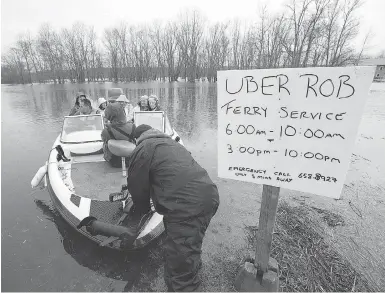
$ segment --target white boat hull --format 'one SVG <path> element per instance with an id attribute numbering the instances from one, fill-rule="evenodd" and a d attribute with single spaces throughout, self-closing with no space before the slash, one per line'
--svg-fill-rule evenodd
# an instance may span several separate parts
<path id="1" fill-rule="evenodd" d="M 110 193 L 119 192 L 121 185 L 125 183 L 120 168 L 111 168 L 108 163 L 103 160 L 103 156 L 100 152 L 102 149 L 102 142 L 90 142 L 82 144 L 72 144 L 60 143 L 60 134 L 55 141 L 49 156 L 47 167 L 47 183 L 50 194 L 55 206 L 65 220 L 75 229 L 84 218 L 92 216 L 111 224 L 117 224 L 119 217 L 124 216 L 122 210 L 124 206 L 122 201 L 114 202 L 110 202 L 108 197 Z M 129 250 L 133 250 L 142 248 L 161 235 L 164 231 L 163 220 L 163 216 L 153 211 L 140 233 Z M 100 244 L 108 240 L 108 237 L 99 235 L 93 237 L 84 227 L 77 230 L 90 239 Z M 57 161 L 58 151 L 54 148 L 58 145 L 61 145 L 67 158 L 71 158 L 70 162 Z M 111 242 L 108 247 L 115 249 L 122 250 L 118 240 Z M 174 131 L 172 138 L 177 138 L 178 134 Z M 105 182 L 98 188 L 99 181 Z M 183 144 L 181 139 L 179 143 Z"/>

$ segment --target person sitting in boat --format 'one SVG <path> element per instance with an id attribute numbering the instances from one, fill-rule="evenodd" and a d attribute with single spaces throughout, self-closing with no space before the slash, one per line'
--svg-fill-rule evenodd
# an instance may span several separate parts
<path id="1" fill-rule="evenodd" d="M 152 199 L 156 211 L 163 216 L 166 238 L 164 245 L 165 263 L 164 278 L 169 291 L 175 292 L 184 291 L 201 291 L 198 273 L 201 265 L 201 249 L 206 230 L 219 205 L 219 195 L 217 187 L 210 178 L 206 170 L 197 163 L 186 148 L 174 140 L 169 135 L 143 124 L 135 128 L 133 136 L 136 141 L 136 147 L 132 153 L 129 161 L 127 175 L 127 185 L 134 204 L 131 214 L 133 219 L 138 219 L 150 210 L 150 198 Z"/>
<path id="2" fill-rule="evenodd" d="M 126 120 L 128 121 L 132 120 L 133 116 L 133 110 L 131 106 L 130 102 L 125 95 L 120 95 L 116 100 L 116 102 L 118 102 L 124 110 L 126 116 Z"/>
<path id="3" fill-rule="evenodd" d="M 100 115 L 101 113 L 103 117 L 104 116 L 104 112 L 107 106 L 107 101 L 102 97 L 98 99 L 98 111 Z"/>
<path id="4" fill-rule="evenodd" d="M 139 101 L 135 107 L 132 110 L 130 114 L 130 120 L 128 120 L 134 122 L 133 115 L 134 117 L 134 112 L 145 111 L 149 111 L 148 98 L 148 96 L 146 95 L 142 95 L 144 96 L 141 96 Z"/>
<path id="5" fill-rule="evenodd" d="M 139 102 L 138 101 L 137 105 L 134 109 L 135 112 L 142 111 L 147 111 L 149 110 L 148 103 L 148 99 L 149 99 L 147 95 L 143 95 L 142 97 L 141 95 Z"/>
<path id="6" fill-rule="evenodd" d="M 71 110 L 69 114 L 69 116 L 73 116 L 80 110 L 81 104 L 84 99 L 86 99 L 86 95 L 84 93 L 80 92 L 78 92 L 76 96 L 76 99 L 75 104 Z"/>
<path id="7" fill-rule="evenodd" d="M 147 111 L 161 111 L 160 108 L 159 104 L 159 100 L 157 96 L 153 95 L 151 95 L 148 99 L 148 106 L 149 110 Z"/>
<path id="8" fill-rule="evenodd" d="M 98 110 L 93 108 L 90 100 L 88 99 L 84 99 L 81 104 L 81 106 L 79 110 L 75 115 L 85 115 L 98 114 Z"/>
<path id="9" fill-rule="evenodd" d="M 103 145 L 104 159 L 108 162 L 114 167 L 121 167 L 121 158 L 114 155 L 109 151 L 108 146 L 108 140 L 112 139 L 121 140 L 126 140 L 134 143 L 132 136 L 133 131 L 135 128 L 134 124 L 126 121 L 126 116 L 123 109 L 119 103 L 110 103 L 107 107 L 105 111 L 105 117 L 110 123 L 106 124 L 106 128 L 102 131 L 101 136 L 103 141 Z M 127 164 L 128 162 L 127 158 L 126 160 Z"/>

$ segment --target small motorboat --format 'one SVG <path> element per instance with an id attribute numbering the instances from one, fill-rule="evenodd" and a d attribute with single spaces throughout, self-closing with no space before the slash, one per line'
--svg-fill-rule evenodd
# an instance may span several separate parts
<path id="1" fill-rule="evenodd" d="M 33 187 L 44 178 L 55 207 L 67 222 L 78 231 L 101 246 L 119 250 L 136 250 L 142 248 L 161 235 L 164 231 L 163 216 L 157 213 L 152 205 L 151 211 L 139 219 L 132 219 L 132 200 L 127 188 L 125 158 L 129 156 L 136 146 L 129 141 L 109 140 L 109 148 L 112 153 L 122 158 L 122 168 L 115 168 L 105 161 L 103 155 L 103 143 L 101 139 L 101 133 L 104 128 L 104 120 L 101 114 L 93 114 L 91 115 L 65 116 L 61 132 L 56 139 L 49 154 L 48 160 L 44 166 L 39 169 L 31 183 Z M 135 125 L 146 123 L 155 128 L 161 129 L 173 139 L 183 145 L 182 141 L 177 133 L 171 126 L 165 113 L 161 111 L 154 112 L 137 112 L 134 116 Z"/>

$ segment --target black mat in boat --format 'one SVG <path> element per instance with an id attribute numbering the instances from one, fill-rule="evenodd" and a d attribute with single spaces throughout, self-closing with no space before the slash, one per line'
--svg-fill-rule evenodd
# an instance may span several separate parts
<path id="1" fill-rule="evenodd" d="M 103 161 L 101 162 L 93 162 L 73 164 L 71 170 L 71 178 L 74 186 L 75 192 L 77 195 L 99 200 L 108 201 L 109 197 L 109 194 L 116 192 L 120 192 L 122 184 L 126 183 L 125 179 L 123 178 L 121 168 L 114 168 L 110 166 L 108 162 Z"/>
<path id="2" fill-rule="evenodd" d="M 118 201 L 118 202 L 98 201 L 92 201 L 91 203 L 90 212 L 90 216 L 92 216 L 96 218 L 100 221 L 113 224 L 117 223 L 120 218 L 123 214 L 123 209 L 122 202 Z"/>

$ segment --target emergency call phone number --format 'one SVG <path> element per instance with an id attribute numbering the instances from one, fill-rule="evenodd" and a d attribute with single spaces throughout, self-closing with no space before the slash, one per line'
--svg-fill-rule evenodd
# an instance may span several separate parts
<path id="1" fill-rule="evenodd" d="M 337 182 L 337 179 L 333 177 L 328 176 L 324 176 L 318 173 L 314 174 L 306 173 L 300 173 L 298 176 L 298 178 L 311 179 L 317 180 L 322 180 L 326 182 Z"/>

